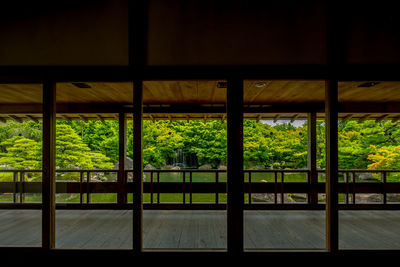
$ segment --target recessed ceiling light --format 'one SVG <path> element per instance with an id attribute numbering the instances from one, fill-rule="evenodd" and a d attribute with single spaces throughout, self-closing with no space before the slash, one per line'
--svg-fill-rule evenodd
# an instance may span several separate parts
<path id="1" fill-rule="evenodd" d="M 357 86 L 359 87 L 371 87 L 376 85 L 380 83 L 378 82 L 365 82 L 367 83 L 363 83 L 359 85 Z"/>
<path id="2" fill-rule="evenodd" d="M 261 88 L 265 86 L 267 84 L 263 82 L 258 82 L 260 83 L 256 83 L 255 86 L 259 88 Z"/>
<path id="3" fill-rule="evenodd" d="M 227 82 L 218 82 L 217 85 L 218 88 L 227 88 Z"/>
<path id="4" fill-rule="evenodd" d="M 85 83 L 79 82 L 76 82 L 72 83 L 73 85 L 79 88 L 91 88 L 91 86 Z"/>

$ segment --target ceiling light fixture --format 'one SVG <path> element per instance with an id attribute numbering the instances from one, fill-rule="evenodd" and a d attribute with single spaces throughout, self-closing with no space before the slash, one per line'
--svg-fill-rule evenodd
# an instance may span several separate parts
<path id="1" fill-rule="evenodd" d="M 380 83 L 378 82 L 365 82 L 367 83 L 363 83 L 359 85 L 357 86 L 359 87 L 371 87 L 376 85 Z"/>
<path id="2" fill-rule="evenodd" d="M 76 82 L 72 83 L 73 85 L 79 88 L 91 88 L 91 86 L 85 83 L 79 82 Z"/>
<path id="3" fill-rule="evenodd" d="M 227 82 L 218 82 L 217 85 L 218 88 L 227 88 Z"/>
<path id="4" fill-rule="evenodd" d="M 259 82 L 254 85 L 258 88 L 261 88 L 267 85 L 265 84 L 267 83 L 261 82 Z"/>

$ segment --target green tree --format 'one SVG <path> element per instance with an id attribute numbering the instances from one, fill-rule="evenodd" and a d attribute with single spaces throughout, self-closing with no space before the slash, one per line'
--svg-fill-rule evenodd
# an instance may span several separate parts
<path id="1" fill-rule="evenodd" d="M 73 121 L 69 122 L 65 121 L 58 121 L 57 123 L 58 125 L 63 124 L 69 125 L 81 138 L 84 143 L 93 151 L 100 151 L 114 162 L 118 162 L 118 151 L 119 147 L 118 142 L 118 121 L 114 120 L 107 120 L 103 122 L 96 120 L 92 120 L 87 122 L 79 121 Z"/>
<path id="2" fill-rule="evenodd" d="M 56 132 L 56 165 L 61 169 L 92 169 L 96 168 L 101 169 L 109 169 L 113 167 L 113 164 L 111 163 L 109 158 L 100 153 L 91 151 L 89 147 L 85 144 L 79 136 L 69 125 L 63 124 L 58 124 Z"/>
<path id="3" fill-rule="evenodd" d="M 173 129 L 168 121 L 143 121 L 143 165 L 150 164 L 158 168 L 166 164 L 167 158 L 175 156 L 177 148 L 183 148 L 183 140 L 182 136 Z M 127 154 L 129 157 L 133 157 L 133 144 L 128 142 L 128 149 Z M 128 139 L 133 140 L 132 132 L 128 130 Z"/>
<path id="4" fill-rule="evenodd" d="M 395 146 L 381 147 L 379 148 L 375 146 L 371 145 L 371 150 L 372 150 L 370 155 L 368 155 L 368 159 L 372 161 L 372 163 L 368 165 L 369 170 L 370 169 L 400 169 L 400 146 Z"/>
<path id="5" fill-rule="evenodd" d="M 226 151 L 227 147 L 226 140 L 226 123 L 224 122 L 214 120 L 205 122 L 198 120 L 187 122 L 182 121 L 172 123 L 171 126 L 182 138 L 183 146 L 183 152 L 185 153 L 196 154 L 199 160 L 199 164 L 210 164 L 213 168 L 217 168 L 221 164 L 225 164 L 226 160 Z"/>
<path id="6" fill-rule="evenodd" d="M 2 142 L 1 144 L 6 150 L 6 152 L 0 153 L 0 165 L 5 165 L 6 168 L 17 169 L 41 169 L 41 146 L 37 141 L 33 140 L 20 136 L 14 136 Z"/>
<path id="7" fill-rule="evenodd" d="M 2 142 L 15 136 L 20 136 L 40 142 L 42 138 L 42 122 L 37 123 L 33 121 L 25 121 L 21 123 L 10 120 L 5 123 L 0 123 L 0 152 L 6 152 L 5 146 L 1 145 Z"/>
<path id="8" fill-rule="evenodd" d="M 389 149 L 394 146 L 398 145 L 400 141 L 400 131 L 398 122 L 384 121 L 377 122 L 373 120 L 369 120 L 362 122 L 351 120 L 352 121 L 339 122 L 338 126 L 339 134 L 338 132 L 339 152 L 339 167 L 347 169 L 358 168 L 362 169 L 371 168 L 372 161 L 372 157 L 368 156 L 377 152 L 381 148 L 385 148 Z M 385 150 L 381 150 L 382 154 Z"/>

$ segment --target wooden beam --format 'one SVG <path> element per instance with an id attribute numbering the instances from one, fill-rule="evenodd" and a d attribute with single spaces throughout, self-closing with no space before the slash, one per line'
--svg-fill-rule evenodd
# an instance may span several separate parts
<path id="1" fill-rule="evenodd" d="M 8 117 L 14 120 L 19 123 L 20 123 L 24 122 L 21 120 L 23 119 L 14 115 L 8 115 Z"/>
<path id="2" fill-rule="evenodd" d="M 72 119 L 66 115 L 62 114 L 61 117 L 65 120 L 69 122 L 71 122 Z"/>
<path id="3" fill-rule="evenodd" d="M 349 114 L 347 115 L 341 119 L 343 120 L 341 121 L 346 121 L 351 119 L 353 116 L 353 114 Z"/>
<path id="4" fill-rule="evenodd" d="M 96 113 L 96 117 L 103 123 L 105 123 L 105 121 L 103 117 L 101 115 L 97 114 Z"/>
<path id="5" fill-rule="evenodd" d="M 120 114 L 119 112 L 119 125 L 118 123 L 119 129 L 119 149 L 118 174 L 117 181 L 118 185 L 117 202 L 120 205 L 126 204 L 127 202 L 126 184 L 125 173 L 126 165 L 125 167 L 126 153 L 126 127 L 127 123 L 126 121 L 125 114 L 121 112 Z"/>
<path id="6" fill-rule="evenodd" d="M 143 248 L 143 232 L 142 234 L 143 223 L 142 219 L 143 213 L 143 165 L 142 144 L 143 126 L 142 124 L 143 110 L 142 106 L 143 102 L 143 84 L 142 80 L 134 80 L 134 97 L 133 101 L 134 105 L 133 116 L 133 175 L 134 179 L 133 206 L 133 251 L 137 253 L 141 252 Z"/>
<path id="7" fill-rule="evenodd" d="M 309 172 L 309 182 L 311 186 L 311 191 L 309 195 L 309 204 L 318 204 L 318 194 L 317 187 L 318 183 L 317 162 L 317 126 L 316 128 L 317 122 L 317 117 L 315 112 L 308 114 L 307 126 L 308 138 L 307 164 Z"/>
<path id="8" fill-rule="evenodd" d="M 42 144 L 43 155 L 42 159 L 43 163 L 42 186 L 42 202 L 43 206 L 42 211 L 42 245 L 43 249 L 51 249 L 55 248 L 55 191 L 56 149 L 56 84 L 52 82 L 45 82 L 43 85 L 43 146 Z"/>
<path id="9" fill-rule="evenodd" d="M 310 103 L 292 103 L 289 105 L 285 103 L 270 103 L 267 105 L 248 105 L 244 109 L 244 113 L 249 113 L 253 114 L 258 113 L 307 113 L 311 112 L 324 113 L 324 103 Z M 220 106 L 205 106 L 204 104 L 192 103 L 175 103 L 167 106 L 162 104 L 154 105 L 150 105 L 143 109 L 144 114 L 152 114 L 169 113 L 173 114 L 198 113 L 204 114 L 205 113 L 225 113 L 225 108 Z M 57 110 L 58 114 L 103 114 L 118 113 L 122 111 L 128 113 L 132 113 L 132 108 L 128 108 L 121 104 L 83 104 L 71 103 L 69 104 L 57 104 Z M 400 113 L 400 103 L 358 103 L 353 102 L 349 103 L 339 103 L 339 113 L 347 113 L 354 114 L 358 113 L 381 114 L 389 114 Z M 0 114 L 42 114 L 42 106 L 37 104 L 2 104 L 0 107 Z"/>
<path id="10" fill-rule="evenodd" d="M 368 119 L 371 115 L 372 114 L 367 114 L 363 116 L 357 121 L 362 122 L 363 122 Z"/>
<path id="11" fill-rule="evenodd" d="M 337 80 L 328 80 L 326 83 L 325 98 L 326 98 L 325 102 L 326 142 L 326 249 L 331 252 L 336 252 L 338 249 L 338 188 L 338 127 L 337 123 L 338 121 L 338 84 Z"/>
<path id="12" fill-rule="evenodd" d="M 28 118 L 36 123 L 40 122 L 39 121 L 38 119 L 30 115 L 26 115 L 27 118 L 28 116 Z"/>
<path id="13" fill-rule="evenodd" d="M 273 122 L 276 123 L 277 121 L 278 119 L 279 121 L 280 115 L 281 114 L 278 114 L 274 117 Z"/>
<path id="14" fill-rule="evenodd" d="M 88 120 L 85 116 L 81 115 L 79 115 L 79 118 L 85 122 L 88 122 Z"/>
<path id="15" fill-rule="evenodd" d="M 298 114 L 294 115 L 290 121 L 292 124 L 300 115 L 301 114 Z M 315 111 L 314 114 L 316 114 Z"/>
<path id="16" fill-rule="evenodd" d="M 376 123 L 380 122 L 390 116 L 390 114 L 386 114 L 384 115 L 383 115 L 375 120 Z"/>
<path id="17" fill-rule="evenodd" d="M 243 80 L 237 77 L 228 79 L 227 96 L 227 174 L 227 245 L 228 253 L 235 255 L 242 253 L 244 242 L 243 235 L 244 227 L 243 223 L 244 193 L 243 151 Z"/>
<path id="18" fill-rule="evenodd" d="M 328 72 L 328 68 L 326 65 L 314 64 L 305 65 L 301 64 L 290 64 L 292 65 L 248 66 L 148 66 L 146 67 L 145 78 L 148 80 L 197 80 L 202 79 L 217 80 L 227 76 L 231 71 L 241 73 L 243 78 L 250 79 L 261 79 L 265 80 L 274 79 L 286 80 L 287 79 L 296 79 L 300 80 L 307 79 L 326 79 Z M 144 73 L 137 70 L 136 65 L 131 65 L 118 67 L 114 66 L 50 66 L 46 67 L 42 66 L 28 66 L 14 67 L 4 66 L 0 67 L 0 82 L 5 83 L 34 83 L 41 82 L 50 76 L 60 82 L 69 82 L 73 80 L 89 80 L 93 82 L 114 81 L 131 81 L 137 78 Z M 374 80 L 387 81 L 398 81 L 398 69 L 400 69 L 400 64 L 366 64 L 348 64 L 339 69 L 337 75 L 342 81 L 353 81 L 357 80 L 362 81 Z M 142 52 L 136 56 L 131 53 L 133 62 L 142 61 L 138 59 L 144 57 L 148 54 Z M 134 16 L 128 16 L 133 20 L 145 16 L 145 14 L 138 14 Z M 137 37 L 132 40 L 132 46 L 139 46 Z M 143 24 L 144 22 L 135 21 L 132 25 Z M 140 8 L 136 13 L 144 13 Z"/>
<path id="19" fill-rule="evenodd" d="M 395 117 L 397 118 L 392 118 L 391 122 L 392 120 L 392 124 L 393 123 L 397 122 L 400 118 L 400 117 Z"/>

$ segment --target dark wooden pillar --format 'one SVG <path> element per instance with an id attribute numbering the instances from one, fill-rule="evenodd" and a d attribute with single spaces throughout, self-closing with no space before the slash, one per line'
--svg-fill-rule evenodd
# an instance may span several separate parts
<path id="1" fill-rule="evenodd" d="M 56 157 L 56 90 L 55 83 L 51 82 L 45 82 L 43 85 L 43 146 L 42 163 L 43 167 L 42 180 L 42 245 L 43 249 L 50 249 L 55 248 L 55 173 L 56 165 L 55 163 Z"/>
<path id="2" fill-rule="evenodd" d="M 243 219 L 244 197 L 244 183 L 243 160 L 243 81 L 239 78 L 232 78 L 228 80 L 227 93 L 227 163 L 227 245 L 228 253 L 234 254 L 243 252 Z"/>
<path id="3" fill-rule="evenodd" d="M 337 134 L 338 128 L 338 84 L 337 80 L 326 80 L 325 103 L 326 140 L 326 246 L 328 251 L 335 252 L 338 250 L 338 132 Z"/>
<path id="4" fill-rule="evenodd" d="M 118 204 L 123 205 L 121 204 L 126 204 L 127 200 L 127 196 L 125 188 L 126 179 L 125 178 L 125 170 L 126 148 L 126 122 L 125 115 L 122 111 L 119 114 L 119 158 L 118 181 L 117 179 L 118 185 L 118 191 L 117 200 Z"/>
<path id="5" fill-rule="evenodd" d="M 307 129 L 308 133 L 308 147 L 307 162 L 309 173 L 309 181 L 311 188 L 309 199 L 309 204 L 318 204 L 318 195 L 317 186 L 318 182 L 317 163 L 317 128 L 316 130 L 317 119 L 316 112 L 308 113 L 308 122 L 307 120 L 308 125 Z"/>
<path id="6" fill-rule="evenodd" d="M 134 97 L 133 120 L 133 181 L 134 185 L 133 196 L 133 248 L 134 252 L 142 252 L 142 224 L 143 202 L 142 196 L 143 194 L 143 168 L 142 145 L 142 115 L 143 111 L 142 106 L 142 80 L 134 80 Z"/>

